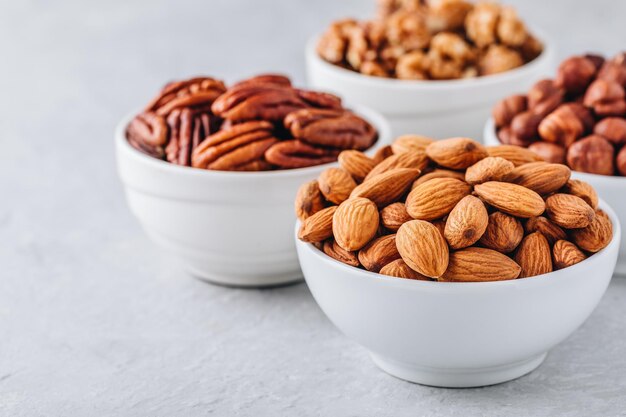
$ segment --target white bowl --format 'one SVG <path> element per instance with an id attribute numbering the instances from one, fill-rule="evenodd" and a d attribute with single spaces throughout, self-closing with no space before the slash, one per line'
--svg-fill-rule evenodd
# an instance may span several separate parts
<path id="1" fill-rule="evenodd" d="M 607 202 L 616 212 L 621 223 L 626 224 L 626 177 L 599 175 L 572 171 L 572 178 L 578 179 L 586 182 L 592 185 L 596 190 L 599 196 Z M 484 143 L 489 146 L 497 146 L 502 144 L 497 138 L 493 119 L 489 118 L 485 125 L 483 135 Z M 616 274 L 626 276 L 626 239 L 621 244 L 619 252 L 620 252 L 615 271 Z"/>
<path id="2" fill-rule="evenodd" d="M 540 365 L 549 350 L 573 333 L 594 310 L 609 284 L 616 261 L 621 234 L 619 221 L 611 208 L 602 201 L 601 206 L 608 214 L 614 224 L 614 238 L 606 248 L 577 265 L 537 277 L 495 282 L 457 283 L 418 281 L 384 276 L 349 266 L 330 258 L 311 244 L 297 241 L 297 249 L 305 279 L 315 299 L 328 318 L 345 334 L 367 349 L 375 363 L 386 372 L 399 378 L 427 385 L 450 387 L 471 387 L 495 384 L 522 376 Z"/>
<path id="3" fill-rule="evenodd" d="M 116 132 L 116 149 L 118 168 L 130 208 L 150 237 L 165 248 L 168 253 L 182 260 L 185 269 L 193 275 L 220 284 L 239 286 L 265 286 L 282 284 L 298 280 L 302 277 L 291 232 L 295 221 L 294 206 L 295 195 L 300 185 L 316 177 L 331 164 L 299 169 L 263 172 L 235 172 L 213 171 L 178 166 L 147 156 L 130 146 L 125 137 L 125 129 L 131 117 L 119 123 Z M 391 141 L 389 125 L 379 114 L 366 108 L 353 106 L 354 111 L 368 120 L 379 131 L 379 139 L 369 153 Z"/>
<path id="4" fill-rule="evenodd" d="M 423 134 L 437 139 L 458 136 L 480 137 L 483 122 L 489 115 L 493 104 L 503 96 L 530 88 L 534 82 L 552 72 L 554 59 L 553 44 L 543 35 L 544 50 L 539 57 L 523 66 L 504 73 L 472 79 L 441 81 L 399 80 L 364 75 L 329 63 L 318 56 L 316 46 L 319 35 L 309 40 L 306 50 L 307 79 L 310 87 L 336 93 L 349 101 L 365 105 L 382 113 L 390 122 L 394 136 L 405 134 Z"/>

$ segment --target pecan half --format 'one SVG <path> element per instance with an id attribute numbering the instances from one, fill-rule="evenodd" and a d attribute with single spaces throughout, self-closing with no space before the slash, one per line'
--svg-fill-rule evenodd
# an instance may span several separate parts
<path id="1" fill-rule="evenodd" d="M 152 112 L 147 112 L 138 115 L 131 121 L 126 130 L 126 136 L 130 144 L 137 149 L 151 156 L 161 159 L 165 156 L 163 146 L 167 143 L 168 135 L 168 128 L 165 119 Z"/>
<path id="2" fill-rule="evenodd" d="M 352 149 L 363 150 L 368 148 L 377 140 L 377 132 L 368 122 L 351 112 L 344 110 L 318 109 L 303 109 L 289 114 L 285 119 L 285 125 L 295 138 L 314 145 L 325 146 L 341 149 Z"/>
<path id="3" fill-rule="evenodd" d="M 269 168 L 261 162 L 266 149 L 279 141 L 273 136 L 271 123 L 263 121 L 252 121 L 235 125 L 225 130 L 221 130 L 205 139 L 192 153 L 192 167 L 219 170 L 257 170 Z"/>
<path id="4" fill-rule="evenodd" d="M 173 82 L 166 85 L 162 90 L 159 95 L 152 100 L 146 108 L 146 111 L 156 112 L 158 115 L 167 116 L 175 109 L 186 107 L 193 107 L 210 106 L 215 100 L 219 96 L 227 90 L 223 82 L 210 77 L 196 77 L 188 80 Z"/>
<path id="5" fill-rule="evenodd" d="M 291 87 L 291 82 L 289 78 L 283 75 L 279 74 L 261 74 L 238 82 L 231 87 L 232 88 L 240 87 L 248 85 L 270 84 L 274 85 L 287 87 Z"/>
<path id="6" fill-rule="evenodd" d="M 336 161 L 340 150 L 316 147 L 299 140 L 287 140 L 278 143 L 270 147 L 265 153 L 265 159 L 270 163 L 278 166 L 283 169 L 299 168 L 323 164 Z"/>

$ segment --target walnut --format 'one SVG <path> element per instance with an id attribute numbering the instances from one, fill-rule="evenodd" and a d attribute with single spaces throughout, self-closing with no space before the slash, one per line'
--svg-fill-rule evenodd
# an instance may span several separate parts
<path id="1" fill-rule="evenodd" d="M 459 62 L 447 59 L 435 50 L 432 49 L 428 52 L 427 57 L 429 64 L 429 74 L 432 79 L 440 80 L 461 78 L 463 71 L 463 65 Z"/>
<path id="2" fill-rule="evenodd" d="M 510 7 L 503 7 L 500 13 L 500 18 L 497 27 L 497 34 L 500 41 L 507 46 L 516 47 L 521 47 L 525 42 L 528 35 L 525 25 L 519 18 L 515 10 Z"/>
<path id="3" fill-rule="evenodd" d="M 464 24 L 466 16 L 472 8 L 472 4 L 462 0 L 427 0 L 428 10 L 428 27 L 432 33 L 443 31 L 458 30 L 462 28 Z"/>
<path id="4" fill-rule="evenodd" d="M 484 47 L 496 43 L 496 35 L 499 13 L 500 15 L 500 6 L 493 3 L 481 2 L 476 4 L 474 8 L 468 14 L 465 23 L 465 29 L 468 37 L 479 47 Z"/>
<path id="5" fill-rule="evenodd" d="M 543 44 L 536 38 L 532 35 L 528 34 L 525 41 L 521 47 L 521 51 L 522 55 L 526 62 L 530 62 L 536 58 L 542 53 L 543 49 Z"/>
<path id="6" fill-rule="evenodd" d="M 377 17 L 380 19 L 384 19 L 390 16 L 394 13 L 399 10 L 416 11 L 423 9 L 423 5 L 421 0 L 378 0 L 377 11 Z"/>
<path id="7" fill-rule="evenodd" d="M 474 59 L 476 55 L 470 45 L 460 36 L 456 34 L 448 32 L 440 32 L 432 38 L 430 46 L 430 51 L 434 51 L 445 59 L 454 61 L 457 63 L 463 64 Z"/>
<path id="8" fill-rule="evenodd" d="M 386 32 L 388 40 L 391 45 L 401 46 L 408 51 L 425 48 L 428 46 L 431 37 L 427 25 L 425 13 L 408 12 L 403 10 L 399 10 L 387 19 L 387 30 Z"/>
<path id="9" fill-rule="evenodd" d="M 489 75 L 507 71 L 523 65 L 524 61 L 518 52 L 504 46 L 495 44 L 490 46 L 487 50 L 479 59 L 478 65 L 480 74 L 483 75 Z"/>
<path id="10" fill-rule="evenodd" d="M 369 49 L 369 44 L 362 27 L 356 25 L 355 27 L 349 28 L 347 32 L 348 44 L 346 55 L 347 62 L 354 68 L 358 70 L 366 59 L 366 55 Z"/>
<path id="11" fill-rule="evenodd" d="M 366 75 L 382 77 L 389 77 L 390 75 L 384 67 L 380 63 L 373 61 L 367 61 L 362 64 L 360 69 L 362 74 Z"/>
<path id="12" fill-rule="evenodd" d="M 429 61 L 425 53 L 421 51 L 414 51 L 401 56 L 398 60 L 395 70 L 397 78 L 404 79 L 428 79 L 427 75 L 429 67 Z"/>
<path id="13" fill-rule="evenodd" d="M 325 60 L 332 63 L 338 64 L 344 61 L 348 44 L 347 31 L 348 29 L 357 25 L 355 20 L 348 19 L 336 22 L 334 22 L 322 36 L 317 45 L 317 53 Z"/>

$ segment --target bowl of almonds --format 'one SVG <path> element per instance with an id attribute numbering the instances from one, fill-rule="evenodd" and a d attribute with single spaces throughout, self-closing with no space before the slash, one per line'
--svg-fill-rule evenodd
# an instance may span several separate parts
<path id="1" fill-rule="evenodd" d="M 167 84 L 142 111 L 123 120 L 116 130 L 116 148 L 118 167 L 130 208 L 149 236 L 182 262 L 186 270 L 196 277 L 221 284 L 241 286 L 282 285 L 302 278 L 291 233 L 294 221 L 293 200 L 300 184 L 318 176 L 325 168 L 334 163 L 342 150 L 361 150 L 375 157 L 376 150 L 390 141 L 389 127 L 380 114 L 362 107 L 346 107 L 335 95 L 297 88 L 283 75 L 264 74 L 226 87 L 222 81 L 209 77 L 199 77 Z"/>
<path id="2" fill-rule="evenodd" d="M 537 82 L 524 94 L 514 94 L 499 101 L 492 110 L 492 118 L 486 123 L 484 133 L 485 142 L 490 145 L 500 144 L 521 146 L 530 149 L 546 161 L 567 164 L 572 170 L 573 177 L 591 184 L 603 198 L 616 210 L 622 222 L 626 221 L 626 146 L 626 53 L 621 53 L 607 58 L 597 54 L 588 54 L 569 57 L 561 63 L 554 79 L 543 79 Z M 626 241 L 621 247 L 616 273 L 626 274 Z"/>
<path id="3" fill-rule="evenodd" d="M 608 286 L 616 263 L 621 234 L 619 221 L 610 206 L 600 200 L 590 184 L 571 178 L 568 166 L 540 161 L 536 154 L 523 148 L 508 146 L 485 147 L 476 141 L 461 137 L 437 141 L 422 136 L 404 135 L 393 141 L 391 155 L 379 162 L 358 151 L 343 151 L 339 157 L 340 167 L 327 168 L 318 178 L 301 186 L 295 202 L 299 223 L 296 228 L 298 255 L 307 284 L 322 310 L 340 330 L 366 348 L 379 368 L 399 378 L 428 385 L 452 387 L 482 386 L 502 382 L 524 375 L 539 366 L 550 349 L 570 335 L 592 313 Z"/>
<path id="4" fill-rule="evenodd" d="M 510 94 L 521 88 L 528 88 L 536 79 L 549 71 L 553 58 L 553 44 L 541 33 L 529 28 L 513 8 L 489 2 L 447 1 L 432 0 L 424 2 L 381 1 L 378 16 L 368 20 L 345 19 L 332 23 L 322 34 L 311 39 L 306 50 L 307 74 L 310 86 L 339 94 L 347 100 L 365 105 L 381 112 L 390 122 L 394 135 L 418 132 L 437 138 L 441 138 L 464 134 L 479 137 L 483 121 L 487 118 L 492 104 L 504 94 Z"/>

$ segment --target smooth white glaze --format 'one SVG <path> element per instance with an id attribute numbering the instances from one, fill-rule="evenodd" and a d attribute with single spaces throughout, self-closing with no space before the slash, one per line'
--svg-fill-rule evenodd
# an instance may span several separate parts
<path id="1" fill-rule="evenodd" d="M 440 81 L 400 80 L 368 76 L 330 64 L 319 57 L 315 49 L 319 35 L 309 39 L 306 50 L 306 65 L 308 84 L 313 88 L 334 92 L 352 102 L 365 105 L 380 112 L 389 120 L 394 136 L 405 134 L 418 134 L 430 136 L 437 139 L 458 136 L 464 136 L 479 139 L 483 122 L 489 115 L 493 104 L 504 96 L 528 89 L 539 79 L 553 72 L 554 53 L 553 42 L 545 41 L 545 49 L 538 58 L 523 66 L 504 73 L 472 79 Z M 540 33 L 542 39 L 548 39 Z"/>
<path id="2" fill-rule="evenodd" d="M 572 178 L 578 179 L 587 182 L 593 186 L 597 192 L 600 198 L 606 201 L 615 211 L 621 223 L 626 225 L 626 177 L 598 175 L 572 171 Z M 492 146 L 497 146 L 501 144 L 496 135 L 493 119 L 489 118 L 484 127 L 483 137 L 485 145 Z M 626 241 L 622 241 L 619 252 L 620 252 L 615 271 L 615 273 L 626 277 Z"/>
<path id="3" fill-rule="evenodd" d="M 621 233 L 619 222 L 613 210 L 602 201 L 601 205 L 614 223 L 613 241 L 603 250 L 577 265 L 537 277 L 496 282 L 462 283 L 430 282 L 389 277 L 348 266 L 329 257 L 310 244 L 297 241 L 298 254 L 305 279 L 315 299 L 328 318 L 345 334 L 367 349 L 378 366 L 394 376 L 421 384 L 450 387 L 468 387 L 495 384 L 519 377 L 538 367 L 548 351 L 566 338 L 584 322 L 598 304 L 610 281 L 617 257 Z"/>
<path id="4" fill-rule="evenodd" d="M 129 121 L 129 116 L 119 124 L 115 136 L 118 171 L 123 184 L 130 208 L 150 237 L 165 248 L 165 255 L 173 255 L 181 260 L 186 270 L 195 276 L 216 283 L 237 286 L 270 286 L 296 281 L 302 278 L 291 231 L 295 220 L 294 207 L 295 194 L 300 185 L 316 177 L 331 164 L 299 169 L 263 172 L 236 172 L 212 171 L 178 166 L 144 155 L 130 146 L 125 138 L 125 129 Z M 374 111 L 358 106 L 349 106 L 375 126 L 379 133 L 379 139 L 369 153 L 391 142 L 390 128 L 384 118 Z"/>

